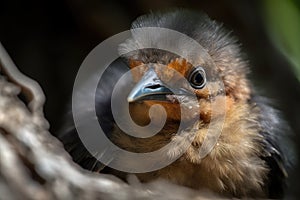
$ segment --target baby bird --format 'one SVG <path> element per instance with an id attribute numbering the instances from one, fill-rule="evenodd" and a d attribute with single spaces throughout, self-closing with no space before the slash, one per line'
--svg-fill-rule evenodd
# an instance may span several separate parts
<path id="1" fill-rule="evenodd" d="M 204 14 L 183 10 L 177 10 L 164 13 L 157 13 L 141 16 L 133 22 L 132 29 L 150 27 L 156 27 L 170 29 L 185 34 L 200 44 L 208 56 L 199 53 L 200 64 L 196 66 L 187 59 L 175 53 L 160 49 L 134 49 L 139 45 L 141 40 L 147 40 L 147 34 L 137 31 L 134 37 L 120 45 L 120 52 L 131 52 L 124 55 L 112 64 L 100 81 L 96 97 L 96 108 L 100 125 L 110 139 L 118 146 L 129 151 L 142 153 L 155 151 L 172 142 L 188 141 L 190 144 L 185 152 L 174 162 L 167 166 L 155 171 L 135 174 L 141 182 L 146 182 L 161 178 L 177 184 L 196 189 L 207 189 L 215 193 L 228 197 L 279 198 L 283 197 L 286 179 L 288 175 L 289 162 L 288 147 L 289 127 L 280 117 L 278 112 L 270 106 L 269 100 L 257 94 L 247 77 L 249 65 L 241 55 L 240 48 L 234 37 L 219 24 L 209 18 Z M 132 70 L 132 74 L 136 84 L 129 94 L 127 99 L 130 104 L 130 113 L 133 120 L 138 124 L 142 126 L 149 124 L 151 120 L 148 114 L 150 107 L 156 104 L 163 106 L 167 117 L 164 127 L 156 135 L 149 138 L 136 138 L 125 133 L 115 124 L 110 107 L 112 90 L 117 80 L 128 70 Z M 79 139 L 74 125 L 71 121 L 65 127 L 59 137 L 75 161 L 85 168 L 94 171 L 113 174 L 126 180 L 127 173 L 106 167 L 96 160 L 85 148 Z M 199 151 L 202 146 L 210 128 L 210 124 L 214 119 L 218 123 L 222 123 L 220 135 L 212 149 L 203 157 L 199 156 Z M 179 86 L 178 95 L 165 83 L 170 79 L 175 77 L 174 73 L 169 71 L 174 71 L 187 81 L 188 86 Z M 174 144 L 166 153 L 171 157 L 177 155 L 181 150 Z M 182 115 L 182 102 L 188 102 L 188 106 L 192 108 L 190 114 Z M 158 35 L 153 43 L 158 43 L 169 39 L 167 35 Z M 185 50 L 192 51 L 187 44 L 175 44 L 179 41 L 171 41 L 176 45 Z M 188 127 L 180 128 L 180 121 L 185 121 Z M 190 99 L 191 93 L 196 97 L 196 103 Z M 180 136 L 173 134 L 181 131 Z M 193 114 L 195 109 L 199 115 Z M 224 120 L 217 121 L 223 116 Z"/>

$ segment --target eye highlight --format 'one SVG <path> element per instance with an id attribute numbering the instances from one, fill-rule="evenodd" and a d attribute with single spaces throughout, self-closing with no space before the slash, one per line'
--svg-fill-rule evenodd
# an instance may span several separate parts
<path id="1" fill-rule="evenodd" d="M 196 89 L 201 89 L 205 86 L 206 82 L 206 75 L 204 69 L 201 67 L 199 66 L 195 68 L 190 74 L 188 78 L 189 81 L 191 86 Z"/>

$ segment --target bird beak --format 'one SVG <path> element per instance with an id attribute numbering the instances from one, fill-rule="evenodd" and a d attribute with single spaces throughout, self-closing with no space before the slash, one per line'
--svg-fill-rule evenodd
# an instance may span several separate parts
<path id="1" fill-rule="evenodd" d="M 166 95 L 174 93 L 169 89 L 167 87 L 159 78 L 156 73 L 151 67 L 144 75 L 140 81 L 136 84 L 128 96 L 127 100 L 130 103 L 140 100 L 151 100 L 162 101 L 166 101 Z"/>

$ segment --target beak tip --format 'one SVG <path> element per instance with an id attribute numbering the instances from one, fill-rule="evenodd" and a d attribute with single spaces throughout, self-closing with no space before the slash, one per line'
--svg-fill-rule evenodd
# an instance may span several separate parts
<path id="1" fill-rule="evenodd" d="M 128 103 L 131 103 L 136 101 L 136 96 L 137 95 L 129 94 L 127 98 Z"/>
<path id="2" fill-rule="evenodd" d="M 128 97 L 127 99 L 128 103 L 130 103 L 134 101 L 135 100 L 131 97 Z"/>

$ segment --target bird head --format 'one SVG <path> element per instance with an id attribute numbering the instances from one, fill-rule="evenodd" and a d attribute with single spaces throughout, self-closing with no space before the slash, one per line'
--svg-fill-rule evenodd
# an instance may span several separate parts
<path id="1" fill-rule="evenodd" d="M 212 102 L 216 112 L 213 117 L 217 117 L 222 114 L 226 113 L 236 101 L 247 101 L 251 95 L 246 76 L 247 72 L 246 64 L 241 57 L 238 46 L 235 41 L 221 26 L 204 15 L 187 12 L 181 12 L 170 12 L 170 14 L 142 16 L 135 21 L 132 26 L 132 31 L 133 37 L 120 46 L 120 52 L 129 52 L 125 56 L 131 69 L 136 84 L 128 96 L 128 101 L 131 107 L 131 114 L 134 120 L 142 124 L 149 123 L 149 117 L 146 111 L 154 104 L 158 104 L 163 106 L 167 114 L 167 119 L 173 122 L 183 120 L 187 121 L 198 117 L 201 122 L 205 123 L 209 123 L 212 118 Z M 138 29 L 148 27 L 157 27 L 180 32 L 198 43 L 202 47 L 201 52 L 194 52 L 199 50 L 191 48 L 190 41 L 184 41 L 176 40 L 167 33 L 150 33 L 147 31 Z M 143 48 L 150 45 L 159 46 L 160 43 L 171 43 L 173 47 L 190 54 L 197 55 L 190 59 L 182 56 L 175 53 L 160 49 Z M 189 110 L 183 117 L 181 109 Z M 194 102 L 192 97 L 197 98 Z"/>
<path id="2" fill-rule="evenodd" d="M 145 111 L 153 105 L 158 104 L 164 107 L 169 121 L 178 122 L 181 120 L 191 120 L 198 116 L 199 116 L 200 106 L 202 105 L 214 95 L 209 89 L 213 85 L 217 86 L 215 83 L 209 82 L 207 77 L 210 70 L 205 68 L 204 66 L 194 66 L 185 59 L 183 58 L 177 57 L 170 60 L 170 62 L 162 64 L 160 61 L 152 63 L 145 63 L 135 60 L 130 60 L 130 66 L 132 70 L 133 78 L 137 80 L 135 85 L 128 96 L 127 100 L 131 105 L 131 110 L 135 111 L 133 116 L 138 116 L 140 120 L 145 120 L 148 116 Z M 206 112 L 206 116 L 202 115 L 201 119 L 207 121 L 209 120 L 208 111 L 207 109 L 201 113 Z M 222 86 L 214 88 L 214 92 L 217 93 L 222 91 Z M 208 104 L 204 106 L 208 109 Z M 164 52 L 165 56 L 169 53 Z"/>

